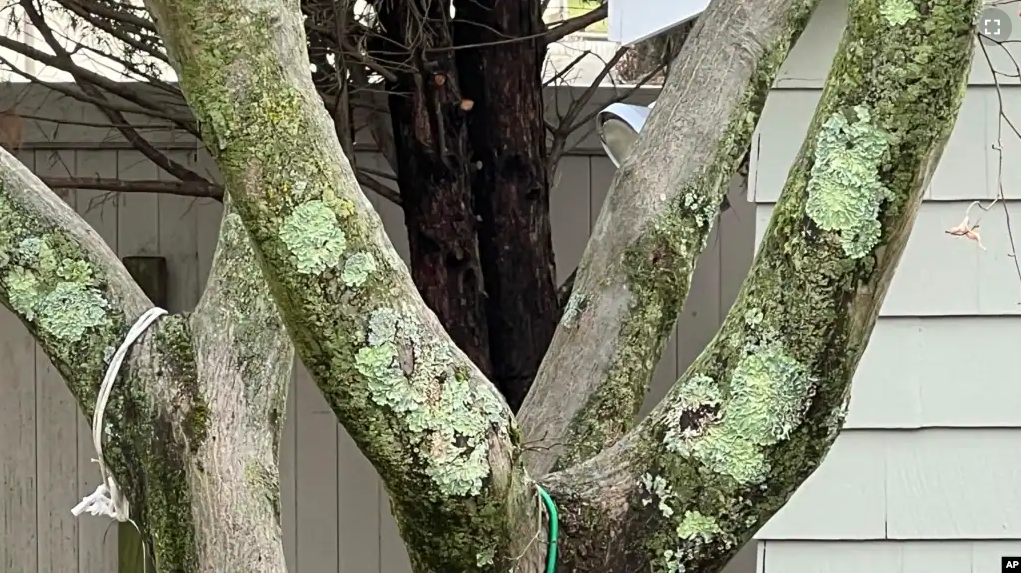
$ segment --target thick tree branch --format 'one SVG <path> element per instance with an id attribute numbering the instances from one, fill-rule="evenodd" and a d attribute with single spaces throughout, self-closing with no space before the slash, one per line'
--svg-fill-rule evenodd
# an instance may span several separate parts
<path id="1" fill-rule="evenodd" d="M 295 3 L 265 0 L 150 0 L 146 3 L 160 29 L 188 100 L 204 128 L 204 134 L 259 257 L 260 264 L 297 351 L 342 424 L 383 477 L 417 569 L 439 571 L 507 571 L 524 549 L 520 528 L 538 531 L 537 504 L 520 460 L 520 436 L 508 407 L 476 367 L 456 348 L 424 302 L 382 228 L 381 221 L 360 189 L 310 77 L 301 13 Z"/>
<path id="2" fill-rule="evenodd" d="M 746 151 L 772 81 L 789 50 L 805 26 L 816 1 L 773 0 L 750 3 L 740 0 L 717 0 L 702 14 L 670 75 L 655 109 L 629 157 L 617 172 L 579 267 L 573 291 L 550 349 L 519 417 L 527 438 L 551 447 L 529 452 L 529 468 L 537 475 L 586 459 L 621 437 L 634 423 L 655 366 L 686 297 L 696 260 L 704 246 L 731 178 Z M 734 38 L 733 30 L 745 31 L 736 41 L 721 43 L 718 38 Z"/>
<path id="3" fill-rule="evenodd" d="M 567 549 L 562 567 L 565 571 L 716 572 L 786 501 L 823 460 L 846 416 L 852 378 L 869 338 L 926 189 L 953 128 L 965 92 L 973 47 L 973 21 L 981 0 L 913 0 L 906 5 L 904 22 L 889 18 L 872 1 L 852 0 L 847 28 L 807 138 L 792 169 L 750 273 L 720 332 L 649 417 L 623 440 L 594 458 L 547 480 L 552 492 L 558 493 L 566 529 L 595 549 L 612 536 L 627 543 L 601 561 Z M 933 56 L 923 67 L 905 67 L 896 63 L 923 57 Z"/>
<path id="4" fill-rule="evenodd" d="M 200 302 L 190 318 L 199 391 L 208 407 L 204 431 L 217 440 L 205 442 L 197 454 L 207 461 L 208 493 L 200 505 L 210 509 L 227 509 L 247 518 L 243 527 L 225 528 L 215 513 L 195 515 L 201 561 L 219 571 L 258 568 L 265 572 L 286 572 L 281 533 L 279 528 L 280 502 L 278 456 L 294 351 L 241 221 L 228 198 L 207 286 Z"/>
<path id="5" fill-rule="evenodd" d="M 130 325 L 152 305 L 101 237 L 36 177 L 5 150 L 0 150 L 0 301 L 20 318 L 66 381 L 87 417 L 91 417 L 109 356 L 119 346 Z M 200 568 L 191 544 L 195 537 L 189 497 L 195 483 L 188 482 L 186 453 L 202 441 L 192 422 L 199 400 L 187 377 L 188 352 L 166 354 L 160 350 L 181 331 L 176 317 L 164 317 L 136 344 L 114 387 L 105 415 L 105 459 L 131 504 L 131 516 L 154 540 L 180 541 L 182 545 L 155 544 L 157 566 L 166 571 L 196 571 Z M 163 506 L 147 504 L 159 500 Z"/>

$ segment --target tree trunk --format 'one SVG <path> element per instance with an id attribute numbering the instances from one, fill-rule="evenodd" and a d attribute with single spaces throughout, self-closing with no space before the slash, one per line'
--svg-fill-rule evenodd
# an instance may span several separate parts
<path id="1" fill-rule="evenodd" d="M 542 78 L 545 49 L 541 39 L 534 39 L 542 31 L 539 0 L 500 1 L 496 0 L 456 0 L 455 43 L 459 46 L 480 46 L 457 50 L 457 63 L 463 95 L 474 103 L 468 122 L 473 170 L 472 187 L 479 216 L 479 244 L 486 287 L 493 380 L 516 413 L 528 391 L 551 340 L 559 318 L 552 239 L 549 215 L 549 190 Z"/>
<path id="2" fill-rule="evenodd" d="M 491 371 L 484 279 L 476 230 L 478 225 L 474 205 L 468 161 L 468 141 L 464 110 L 452 56 L 434 49 L 451 46 L 449 35 L 437 14 L 418 14 L 409 3 L 384 1 L 376 4 L 387 41 L 383 46 L 392 69 L 397 70 L 397 82 L 389 82 L 389 105 L 396 146 L 396 170 L 410 247 L 410 265 L 416 285 L 428 305 L 437 315 L 455 343 L 485 374 Z"/>

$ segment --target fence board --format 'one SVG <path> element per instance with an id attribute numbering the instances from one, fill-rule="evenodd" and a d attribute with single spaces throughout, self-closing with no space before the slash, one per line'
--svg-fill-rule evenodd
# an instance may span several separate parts
<path id="1" fill-rule="evenodd" d="M 115 572 L 118 568 L 118 528 L 106 520 L 86 516 L 78 520 L 79 546 L 79 572 Z M 79 190 L 75 192 L 76 210 L 100 235 L 116 252 L 119 233 L 118 224 L 121 196 L 101 191 Z M 78 413 L 78 442 L 77 449 L 79 498 L 93 492 L 101 480 L 99 468 L 92 460 L 96 455 L 91 437 L 90 424 L 79 408 Z M 118 152 L 102 150 L 86 151 L 75 151 L 76 157 L 75 169 L 78 176 L 105 177 L 118 177 Z"/>

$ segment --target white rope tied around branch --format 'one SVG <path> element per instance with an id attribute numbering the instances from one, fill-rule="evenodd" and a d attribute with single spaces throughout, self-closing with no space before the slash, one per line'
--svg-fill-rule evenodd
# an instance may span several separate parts
<path id="1" fill-rule="evenodd" d="M 77 517 L 86 512 L 94 516 L 104 515 L 120 522 L 130 522 L 138 531 L 138 526 L 130 517 L 130 505 L 117 485 L 104 460 L 102 442 L 105 409 L 120 368 L 132 344 L 141 337 L 153 322 L 168 311 L 155 306 L 142 314 L 131 328 L 120 346 L 111 358 L 103 379 L 97 399 L 92 422 L 92 436 L 97 457 L 91 460 L 99 464 L 102 482 L 93 493 L 85 497 L 72 510 L 72 514 Z M 143 538 L 143 557 L 145 552 Z"/>

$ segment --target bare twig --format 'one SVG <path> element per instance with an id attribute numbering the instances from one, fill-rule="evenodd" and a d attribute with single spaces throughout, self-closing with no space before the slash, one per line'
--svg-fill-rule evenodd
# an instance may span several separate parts
<path id="1" fill-rule="evenodd" d="M 86 177 L 63 178 L 55 177 L 39 177 L 47 186 L 55 190 L 93 190 L 129 193 L 157 193 L 189 197 L 210 198 L 222 201 L 223 195 L 223 187 L 203 181 L 192 181 L 126 180 L 114 178 Z"/>
<path id="2" fill-rule="evenodd" d="M 586 13 L 560 22 L 550 26 L 548 30 L 542 37 L 546 44 L 553 43 L 571 34 L 581 31 L 587 27 L 607 18 L 608 14 L 608 3 L 604 1 L 601 5 Z"/>

